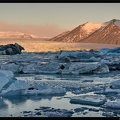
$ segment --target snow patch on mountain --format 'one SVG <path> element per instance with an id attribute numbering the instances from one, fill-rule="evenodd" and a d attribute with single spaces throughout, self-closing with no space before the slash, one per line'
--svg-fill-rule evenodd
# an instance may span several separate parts
<path id="1" fill-rule="evenodd" d="M 93 32 L 102 26 L 103 26 L 103 23 L 101 23 L 95 24 L 91 22 L 87 22 L 83 27 L 84 31 L 85 29 L 88 35 L 89 34 Z"/>

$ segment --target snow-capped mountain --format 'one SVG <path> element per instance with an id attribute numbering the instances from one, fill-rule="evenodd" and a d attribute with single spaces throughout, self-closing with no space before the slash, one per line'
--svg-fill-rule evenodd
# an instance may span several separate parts
<path id="1" fill-rule="evenodd" d="M 101 27 L 101 24 L 94 24 L 91 22 L 87 22 L 87 23 L 80 25 L 72 30 L 70 31 L 64 32 L 60 34 L 59 35 L 54 37 L 51 39 L 49 40 L 55 41 L 70 42 L 79 42 L 77 41 L 87 37 L 89 35 L 97 29 Z"/>
<path id="2" fill-rule="evenodd" d="M 107 42 L 106 40 L 106 42 L 103 40 L 102 40 L 103 38 L 103 36 L 108 35 L 108 36 L 111 34 L 113 35 L 114 34 L 114 38 L 112 37 L 110 37 L 117 40 L 119 37 L 118 38 L 119 34 L 120 33 L 116 30 L 120 27 L 120 20 L 116 19 L 112 19 L 112 20 L 102 23 L 95 24 L 91 22 L 87 22 L 81 25 L 80 25 L 72 30 L 68 32 L 64 33 L 66 34 L 63 33 L 59 35 L 54 37 L 51 39 L 49 39 L 53 41 L 64 42 L 90 42 L 88 41 L 89 37 L 90 37 L 91 38 L 90 41 L 91 43 L 92 41 L 97 43 L 98 41 L 99 38 L 101 40 L 99 41 L 104 41 L 106 44 Z M 95 34 L 94 37 L 91 37 L 89 36 L 91 36 L 95 33 L 100 34 L 101 32 L 100 33 L 101 29 L 103 31 L 102 34 L 103 35 L 99 35 L 95 36 Z M 106 29 L 107 26 L 111 28 L 107 28 L 109 31 L 108 30 L 109 34 L 109 35 L 107 33 L 105 29 Z M 114 30 L 117 32 L 118 32 L 118 34 L 116 34 L 117 36 L 115 36 L 114 32 L 113 34 Z M 111 23 L 114 23 L 114 25 L 111 25 Z M 102 36 L 100 37 L 97 39 L 98 36 Z M 92 40 L 92 38 L 93 38 L 96 40 Z M 116 27 L 112 27 L 112 26 L 116 26 Z M 102 43 L 103 43 L 103 42 L 99 42 Z M 117 42 L 112 42 L 115 43 Z M 117 26 L 118 28 L 116 28 Z M 110 33 L 111 31 L 112 33 Z M 87 40 L 85 40 L 86 38 Z M 117 43 L 118 45 L 118 42 Z"/>
<path id="3" fill-rule="evenodd" d="M 80 42 L 87 43 L 97 43 L 112 44 L 120 44 L 120 27 L 118 26 L 113 22 L 110 23 L 105 27 L 95 32 L 88 37 L 80 41 Z"/>
<path id="4" fill-rule="evenodd" d="M 0 32 L 0 39 L 3 38 L 7 38 L 11 39 L 9 38 L 14 39 L 18 38 L 21 39 L 29 39 L 40 38 L 37 36 L 32 34 L 28 34 L 19 32 L 15 32 L 9 31 L 7 32 Z"/>
<path id="5" fill-rule="evenodd" d="M 63 41 L 63 40 L 70 31 L 69 29 L 68 31 L 66 31 L 56 36 L 49 40 L 52 41 Z"/>

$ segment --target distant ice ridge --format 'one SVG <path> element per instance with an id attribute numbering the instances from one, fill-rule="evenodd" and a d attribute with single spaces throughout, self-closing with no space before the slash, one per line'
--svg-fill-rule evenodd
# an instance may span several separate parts
<path id="1" fill-rule="evenodd" d="M 40 38 L 40 37 L 36 35 L 23 33 L 21 32 L 16 32 L 8 31 L 6 32 L 0 32 L 0 38 L 10 38 L 8 39 L 13 38 L 24 38 L 28 39 L 33 38 Z"/>
<path id="2" fill-rule="evenodd" d="M 34 74 L 38 73 L 47 74 L 80 74 L 93 73 L 91 74 L 98 73 L 96 74 L 103 73 L 109 73 L 111 69 L 112 70 L 119 70 L 120 68 L 120 55 L 119 57 L 120 52 L 120 48 L 108 49 L 109 48 L 104 48 L 97 51 L 92 50 L 88 51 L 67 51 L 49 52 L 33 53 L 24 53 L 13 55 L 7 55 L 9 56 L 4 55 L 0 55 L 0 69 L 5 70 L 9 70 L 14 72 L 15 73 L 19 73 Z"/>

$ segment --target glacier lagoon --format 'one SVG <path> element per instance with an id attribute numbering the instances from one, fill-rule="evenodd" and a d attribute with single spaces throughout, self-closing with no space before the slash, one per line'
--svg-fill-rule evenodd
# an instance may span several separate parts
<path id="1" fill-rule="evenodd" d="M 61 88 L 66 88 L 66 92 L 62 94 L 55 94 L 57 95 L 49 94 L 45 95 L 43 94 L 39 95 L 35 95 L 35 93 L 32 95 L 27 95 L 23 96 L 19 95 L 5 96 L 1 97 L 0 108 L 0 116 L 3 117 L 51 117 L 51 114 L 45 114 L 47 112 L 43 112 L 46 110 L 45 107 L 47 108 L 48 113 L 50 113 L 53 109 L 54 108 L 57 112 L 58 109 L 72 111 L 73 113 L 67 115 L 67 114 L 63 111 L 60 115 L 55 112 L 56 113 L 52 115 L 55 117 L 104 117 L 103 113 L 107 113 L 104 115 L 112 116 L 110 117 L 116 116 L 113 114 L 111 115 L 111 111 L 115 113 L 115 112 L 118 113 L 117 116 L 119 116 L 118 109 L 112 109 L 100 107 L 99 105 L 97 106 L 85 104 L 78 104 L 70 103 L 70 98 L 72 97 L 86 95 L 94 95 L 94 92 L 100 91 L 108 87 L 109 87 L 109 83 L 110 83 L 117 80 L 120 76 L 120 72 L 118 70 L 117 72 L 113 72 L 105 74 L 99 75 L 53 75 L 49 74 L 45 75 L 39 74 L 15 74 L 15 77 L 19 80 L 23 80 L 34 86 L 37 84 L 38 86 L 42 84 L 46 84 L 48 86 L 53 88 L 53 87 L 57 86 Z M 107 96 L 107 101 L 115 101 L 116 97 L 116 94 L 111 94 L 111 91 L 109 95 L 109 92 Z M 93 103 L 94 99 L 94 97 L 92 101 Z"/>
<path id="2" fill-rule="evenodd" d="M 116 49 L 103 49 L 97 52 L 91 51 L 92 52 L 81 51 L 83 52 L 77 51 L 67 51 L 40 53 L 27 53 L 25 52 L 21 54 L 13 55 L 0 55 L 0 79 L 1 83 L 0 90 L 0 116 L 3 117 L 64 117 L 120 117 L 120 109 L 119 111 L 120 106 L 119 102 L 120 96 L 120 75 L 119 66 L 120 62 L 119 52 L 119 48 Z"/>
<path id="3" fill-rule="evenodd" d="M 96 106 L 94 106 L 94 104 L 90 103 L 96 100 L 93 97 L 92 101 L 90 100 L 88 104 L 82 104 L 84 103 L 79 104 L 71 103 L 70 102 L 71 97 L 74 97 L 86 95 L 94 95 L 94 92 L 103 90 L 105 87 L 109 86 L 109 83 L 116 80 L 114 77 L 114 71 L 113 73 L 109 73 L 108 75 L 62 75 L 55 75 L 47 74 L 49 75 L 31 74 L 16 74 L 15 76 L 17 79 L 24 80 L 28 82 L 34 86 L 34 85 L 45 84 L 48 86 L 53 88 L 53 87 L 57 86 L 61 88 L 66 88 L 66 92 L 62 94 L 49 94 L 31 95 L 19 96 L 21 95 L 3 96 L 1 97 L 0 110 L 0 116 L 4 117 L 51 117 L 51 115 L 49 116 L 50 112 L 54 109 L 56 109 L 55 113 L 59 109 L 63 110 L 62 114 L 61 115 L 57 114 L 58 113 L 53 114 L 53 117 L 99 117 L 105 117 L 103 113 L 115 112 L 117 110 L 115 109 L 106 109 L 100 105 Z M 111 99 L 117 96 L 115 95 L 117 94 L 108 94 L 106 98 L 107 98 L 107 101 L 112 101 Z M 68 110 L 68 116 L 67 114 L 63 115 L 64 114 L 64 110 Z M 119 78 L 120 76 L 120 72 L 118 72 L 117 74 Z M 112 117 L 115 117 L 115 114 L 113 114 Z M 45 114 L 47 110 L 48 114 Z M 109 117 L 112 114 L 108 114 Z M 82 108 L 84 109 L 80 110 L 78 110 Z M 38 113 L 38 110 L 40 114 L 36 114 Z M 120 116 L 118 113 L 117 116 Z M 37 79 L 35 79 L 36 77 L 37 75 Z M 99 95 L 98 98 L 99 100 Z M 44 108 L 46 107 L 47 109 Z"/>

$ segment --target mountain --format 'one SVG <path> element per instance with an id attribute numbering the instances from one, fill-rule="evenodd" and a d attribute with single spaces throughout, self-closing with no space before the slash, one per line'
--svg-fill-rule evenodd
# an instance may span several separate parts
<path id="1" fill-rule="evenodd" d="M 88 37 L 80 41 L 80 42 L 87 43 L 96 43 L 111 44 L 120 44 L 120 27 L 118 26 L 113 22 L 110 23 L 105 27 L 95 32 Z"/>
<path id="2" fill-rule="evenodd" d="M 51 41 L 66 42 L 77 42 L 82 39 L 86 38 L 88 36 L 93 32 L 102 26 L 102 24 L 93 24 L 92 22 L 89 22 L 85 23 L 81 25 L 80 25 L 72 30 L 70 31 L 64 32 L 60 34 L 59 35 L 54 37 L 50 39 Z"/>
<path id="3" fill-rule="evenodd" d="M 119 30 L 118 30 L 120 26 L 120 20 L 116 19 L 112 19 L 112 20 L 102 23 L 95 24 L 91 22 L 87 22 L 83 24 L 82 24 L 70 31 L 62 33 L 57 36 L 54 37 L 50 39 L 51 41 L 66 42 L 82 42 L 99 43 L 118 44 L 119 42 Z M 114 32 L 115 31 L 117 32 Z M 112 37 L 109 37 L 110 36 Z M 115 41 L 112 41 L 113 40 Z"/>
<path id="4" fill-rule="evenodd" d="M 2 38 L 3 40 L 3 38 L 16 39 L 31 39 L 40 38 L 37 36 L 32 34 L 28 34 L 19 32 L 13 32 L 10 31 L 6 32 L 0 32 L 0 40 Z"/>
<path id="5" fill-rule="evenodd" d="M 65 36 L 71 31 L 69 30 L 67 31 L 66 31 L 50 39 L 50 41 L 61 41 L 65 38 L 63 37 L 67 37 Z"/>

